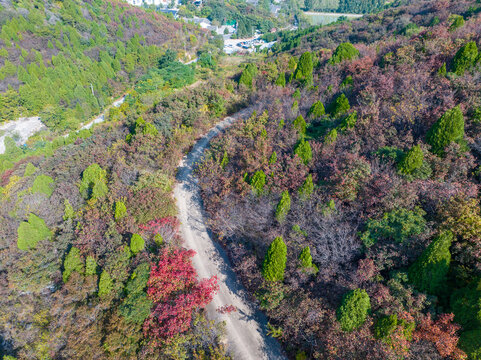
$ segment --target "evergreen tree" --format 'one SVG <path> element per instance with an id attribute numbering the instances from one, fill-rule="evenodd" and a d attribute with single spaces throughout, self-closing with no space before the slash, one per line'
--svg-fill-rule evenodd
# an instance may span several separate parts
<path id="1" fill-rule="evenodd" d="M 411 266 L 408 273 L 410 282 L 420 291 L 435 295 L 439 295 L 446 286 L 447 276 L 451 259 L 451 254 L 449 249 L 453 240 L 453 233 L 446 231 L 438 235 L 415 262 Z"/>
<path id="2" fill-rule="evenodd" d="M 269 165 L 272 165 L 276 163 L 277 161 L 277 154 L 274 150 L 269 159 Z"/>
<path id="3" fill-rule="evenodd" d="M 350 109 L 350 105 L 348 100 L 344 93 L 343 93 L 337 97 L 335 101 L 331 104 L 330 112 L 333 117 L 335 117 L 343 114 L 349 111 Z"/>
<path id="4" fill-rule="evenodd" d="M 371 308 L 369 296 L 365 290 L 361 289 L 355 289 L 345 294 L 343 298 L 340 306 L 337 310 L 337 319 L 341 325 L 342 330 L 349 332 L 354 330 L 363 325 Z"/>
<path id="5" fill-rule="evenodd" d="M 20 223 L 17 232 L 18 234 L 17 245 L 20 250 L 29 250 L 35 248 L 38 242 L 43 240 L 50 239 L 52 235 L 52 233 L 46 225 L 44 220 L 32 213 L 30 213 L 29 217 L 27 222 L 24 221 Z"/>
<path id="6" fill-rule="evenodd" d="M 301 136 L 301 137 L 305 136 L 306 132 L 307 126 L 306 122 L 302 115 L 300 115 L 294 120 L 293 125 L 293 126 Z"/>
<path id="7" fill-rule="evenodd" d="M 123 201 L 119 200 L 120 201 L 116 201 L 114 207 L 114 217 L 116 221 L 117 221 L 125 217 L 127 213 L 127 211 L 125 203 Z"/>
<path id="8" fill-rule="evenodd" d="M 318 272 L 318 269 L 316 265 L 312 263 L 312 258 L 309 246 L 306 246 L 301 252 L 299 256 L 299 259 L 301 263 L 302 268 L 313 272 L 316 273 Z"/>
<path id="9" fill-rule="evenodd" d="M 342 131 L 346 131 L 354 128 L 357 122 L 357 118 L 358 116 L 357 111 L 353 111 L 353 112 L 346 116 L 342 121 L 339 126 L 339 129 Z"/>
<path id="10" fill-rule="evenodd" d="M 113 289 L 113 281 L 110 275 L 107 271 L 103 270 L 100 276 L 99 285 L 98 296 L 100 297 L 104 297 L 109 294 L 110 294 Z"/>
<path id="11" fill-rule="evenodd" d="M 34 181 L 32 187 L 32 193 L 42 193 L 48 196 L 49 197 L 51 196 L 54 190 L 53 191 L 52 185 L 54 181 L 51 177 L 43 174 L 42 174 L 38 176 L 37 176 Z"/>
<path id="12" fill-rule="evenodd" d="M 311 83 L 312 81 L 313 62 L 312 55 L 310 52 L 306 52 L 301 55 L 301 56 L 297 65 L 295 76 L 296 79 L 306 81 L 307 83 Z"/>
<path id="13" fill-rule="evenodd" d="M 82 258 L 80 254 L 80 250 L 73 246 L 65 258 L 63 266 L 64 266 L 64 270 L 62 276 L 64 282 L 66 283 L 71 275 L 74 271 L 80 274 L 84 275 L 84 263 Z"/>
<path id="14" fill-rule="evenodd" d="M 481 329 L 481 278 L 476 278 L 467 286 L 457 290 L 452 293 L 450 302 L 451 308 L 455 316 L 455 321 L 463 326 L 464 330 L 470 330 Z"/>
<path id="15" fill-rule="evenodd" d="M 141 251 L 145 248 L 145 242 L 143 238 L 138 234 L 133 234 L 131 238 L 130 244 L 130 248 L 133 254 L 135 254 Z"/>
<path id="16" fill-rule="evenodd" d="M 75 215 L 75 211 L 67 198 L 64 201 L 64 214 L 63 218 L 65 222 L 66 221 L 69 219 L 73 219 Z"/>
<path id="17" fill-rule="evenodd" d="M 421 167 L 423 163 L 424 155 L 422 150 L 419 145 L 417 145 L 412 147 L 409 151 L 405 153 L 403 157 L 397 166 L 399 172 L 406 175 L 411 174 L 415 170 Z"/>
<path id="18" fill-rule="evenodd" d="M 312 150 L 310 145 L 308 141 L 302 139 L 298 144 L 295 149 L 294 153 L 300 157 L 300 158 L 304 163 L 306 166 L 312 159 Z"/>
<path id="19" fill-rule="evenodd" d="M 312 178 L 312 174 L 309 174 L 303 184 L 298 190 L 299 196 L 302 200 L 307 200 L 312 195 L 314 188 L 314 186 Z"/>
<path id="20" fill-rule="evenodd" d="M 277 237 L 270 245 L 265 256 L 263 263 L 262 269 L 262 273 L 264 277 L 267 281 L 282 281 L 284 278 L 284 273 L 286 265 L 287 257 L 287 248 L 284 242 L 282 237 Z"/>
<path id="21" fill-rule="evenodd" d="M 460 76 L 464 75 L 465 71 L 470 69 L 471 67 L 475 65 L 478 59 L 478 48 L 475 41 L 470 41 L 458 50 L 454 58 L 453 63 L 453 72 Z"/>
<path id="22" fill-rule="evenodd" d="M 464 118 L 459 106 L 457 106 L 447 111 L 441 117 L 430 129 L 427 134 L 427 142 L 432 146 L 432 150 L 435 154 L 442 155 L 446 146 L 447 146 L 452 142 L 462 143 L 464 136 Z"/>
<path id="23" fill-rule="evenodd" d="M 333 64 L 337 64 L 340 63 L 345 60 L 350 60 L 354 59 L 358 57 L 360 53 L 359 52 L 351 43 L 347 42 L 343 43 L 341 43 L 335 50 L 330 60 L 329 59 L 329 63 Z"/>
<path id="24" fill-rule="evenodd" d="M 286 85 L 286 74 L 282 72 L 281 72 L 275 82 L 275 85 L 282 87 L 285 87 Z"/>
<path id="25" fill-rule="evenodd" d="M 256 171 L 251 179 L 250 183 L 255 193 L 258 195 L 262 194 L 264 190 L 264 188 L 266 181 L 266 177 L 265 173 L 261 170 L 257 170 L 259 171 Z"/>
<path id="26" fill-rule="evenodd" d="M 92 275 L 96 275 L 97 273 L 97 264 L 94 257 L 93 257 L 89 255 L 86 259 L 85 272 L 85 273 L 87 276 Z"/>
<path id="27" fill-rule="evenodd" d="M 289 193 L 286 189 L 282 194 L 279 202 L 276 208 L 275 216 L 278 222 L 280 223 L 284 222 L 285 218 L 287 215 L 290 209 L 291 205 L 291 200 L 289 194 Z"/>
<path id="28" fill-rule="evenodd" d="M 317 119 L 321 117 L 321 116 L 325 114 L 325 110 L 324 106 L 321 101 L 317 101 L 315 102 L 314 102 L 310 109 L 308 113 L 308 116 L 313 119 Z"/>
<path id="29" fill-rule="evenodd" d="M 92 198 L 96 199 L 104 197 L 108 193 L 106 174 L 106 170 L 103 170 L 98 164 L 94 163 L 88 167 L 84 170 L 79 190 L 83 197 L 87 199 Z"/>

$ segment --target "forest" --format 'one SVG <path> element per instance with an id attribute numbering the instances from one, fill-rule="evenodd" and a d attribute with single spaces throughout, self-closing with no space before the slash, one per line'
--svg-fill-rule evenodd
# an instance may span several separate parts
<path id="1" fill-rule="evenodd" d="M 281 345 L 286 359 L 481 360 L 481 213 L 479 193 L 481 181 L 481 4 L 474 0 L 401 0 L 380 12 L 379 2 L 339 1 L 337 5 L 362 12 L 371 3 L 370 14 L 356 20 L 269 34 L 265 38 L 277 41 L 271 51 L 239 56 L 222 56 L 220 39 L 193 25 L 115 0 L 19 0 L 0 3 L 0 119 L 5 120 L 38 114 L 49 128 L 20 147 L 7 137 L 5 154 L 0 154 L 0 356 L 3 360 L 28 359 L 235 359 L 226 340 L 226 323 L 208 318 L 206 308 L 220 291 L 218 276 L 201 278 L 193 260 L 196 254 L 185 246 L 173 191 L 180 161 L 206 132 L 228 116 L 238 116 L 231 126 L 213 140 L 196 168 L 208 229 L 217 245 L 225 251 L 250 303 L 267 318 L 262 333 Z M 197 12 L 219 22 L 242 16 L 259 29 L 280 25 L 261 6 L 212 1 Z M 104 110 L 105 122 L 77 132 L 78 126 Z M 126 100 L 118 107 L 107 106 L 123 94 Z M 236 312 L 234 305 L 226 303 L 218 312 Z M 194 56 L 198 62 L 185 65 Z"/>
<path id="2" fill-rule="evenodd" d="M 238 77 L 239 87 L 250 89 L 254 112 L 214 141 L 198 171 L 211 226 L 218 239 L 228 251 L 238 274 L 254 299 L 267 314 L 272 335 L 281 341 L 291 358 L 302 359 L 481 359 L 481 244 L 480 240 L 481 211 L 479 202 L 481 85 L 479 73 L 481 37 L 480 5 L 473 1 L 414 1 L 407 4 L 349 22 L 279 34 L 274 54 L 261 61 L 248 63 Z"/>

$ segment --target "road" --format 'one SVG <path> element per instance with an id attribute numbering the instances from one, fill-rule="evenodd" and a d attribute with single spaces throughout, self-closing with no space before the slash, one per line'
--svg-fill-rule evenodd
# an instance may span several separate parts
<path id="1" fill-rule="evenodd" d="M 184 240 L 186 248 L 195 250 L 196 254 L 193 258 L 193 264 L 200 278 L 209 278 L 214 275 L 218 276 L 219 291 L 207 308 L 207 314 L 210 319 L 225 321 L 226 325 L 228 349 L 234 360 L 285 359 L 279 344 L 275 339 L 266 335 L 267 320 L 263 314 L 248 301 L 246 291 L 237 279 L 226 254 L 220 245 L 213 240 L 210 233 L 205 224 L 206 215 L 204 214 L 198 181 L 193 175 L 193 169 L 202 157 L 204 150 L 209 146 L 210 140 L 238 119 L 249 114 L 249 109 L 245 109 L 232 117 L 228 117 L 219 123 L 197 142 L 190 153 L 183 159 L 179 166 L 177 178 L 178 182 L 174 190 L 174 195 L 177 202 L 181 224 L 180 230 Z M 225 305 L 234 305 L 238 310 L 229 314 L 219 314 L 216 309 Z"/>

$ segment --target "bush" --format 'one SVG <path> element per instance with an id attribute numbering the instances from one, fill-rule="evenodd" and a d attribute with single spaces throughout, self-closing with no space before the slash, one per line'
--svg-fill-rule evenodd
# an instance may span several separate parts
<path id="1" fill-rule="evenodd" d="M 427 142 L 432 146 L 432 150 L 435 154 L 442 155 L 446 146 L 448 146 L 451 142 L 462 143 L 464 136 L 464 118 L 459 106 L 457 106 L 447 111 L 441 117 L 430 129 L 427 134 Z"/>
<path id="2" fill-rule="evenodd" d="M 91 256 L 87 256 L 86 260 L 85 273 L 87 276 L 96 275 L 97 273 L 97 264 L 95 258 Z"/>
<path id="3" fill-rule="evenodd" d="M 339 130 L 344 131 L 346 131 L 354 128 L 357 122 L 357 120 L 358 116 L 357 111 L 353 111 L 353 112 L 346 116 L 341 122 L 339 126 Z"/>
<path id="4" fill-rule="evenodd" d="M 104 297 L 111 293 L 113 289 L 113 281 L 110 275 L 107 271 L 103 270 L 100 276 L 99 285 L 98 296 L 100 297 Z"/>
<path id="5" fill-rule="evenodd" d="M 350 60 L 354 59 L 358 57 L 360 53 L 359 52 L 351 43 L 345 42 L 346 43 L 341 43 L 335 50 L 330 60 L 329 59 L 329 63 L 333 64 L 337 64 L 340 63 L 345 60 Z"/>
<path id="6" fill-rule="evenodd" d="M 73 208 L 68 199 L 65 199 L 64 202 L 64 213 L 63 220 L 66 221 L 69 219 L 73 219 L 75 216 L 75 212 Z"/>
<path id="7" fill-rule="evenodd" d="M 33 175 L 38 169 L 31 163 L 29 162 L 26 166 L 24 171 L 24 175 L 22 176 L 27 177 Z"/>
<path id="8" fill-rule="evenodd" d="M 281 198 L 278 204 L 276 209 L 275 216 L 278 222 L 280 223 L 284 222 L 285 219 L 290 209 L 291 205 L 291 200 L 289 194 L 289 193 L 286 189 L 282 194 Z"/>
<path id="9" fill-rule="evenodd" d="M 361 289 L 355 289 L 344 295 L 340 306 L 337 310 L 337 319 L 341 325 L 341 329 L 348 332 L 352 331 L 363 325 L 371 308 L 369 296 L 365 290 Z"/>
<path id="10" fill-rule="evenodd" d="M 18 235 L 17 243 L 18 249 L 26 251 L 35 248 L 38 242 L 43 240 L 50 239 L 52 235 L 52 233 L 46 225 L 44 220 L 32 213 L 29 214 L 28 222 L 21 222 L 19 226 L 17 231 Z"/>
<path id="11" fill-rule="evenodd" d="M 318 272 L 318 267 L 314 264 L 312 262 L 312 257 L 311 255 L 309 246 L 306 246 L 301 252 L 299 256 L 299 260 L 300 260 L 302 268 L 313 272 L 316 273 Z"/>
<path id="12" fill-rule="evenodd" d="M 303 137 L 306 133 L 307 125 L 302 115 L 300 115 L 294 120 L 293 125 L 294 129 Z"/>
<path id="13" fill-rule="evenodd" d="M 120 313 L 129 323 L 142 324 L 146 318 L 150 315 L 150 310 L 152 306 L 152 301 L 149 299 L 145 290 L 149 279 L 150 271 L 150 267 L 148 263 L 141 263 L 134 271 L 125 288 L 126 296 L 119 308 Z"/>
<path id="14" fill-rule="evenodd" d="M 406 175 L 410 174 L 417 169 L 421 167 L 423 163 L 424 155 L 422 150 L 419 145 L 415 145 L 417 146 L 412 147 L 409 151 L 405 153 L 403 157 L 397 166 L 399 172 Z"/>
<path id="15" fill-rule="evenodd" d="M 451 24 L 449 28 L 449 31 L 453 31 L 464 26 L 465 22 L 463 16 L 455 14 L 454 14 L 450 16 Z"/>
<path id="16" fill-rule="evenodd" d="M 425 230 L 426 222 L 423 216 L 427 214 L 420 208 L 416 207 L 413 211 L 402 208 L 385 213 L 382 219 L 378 220 L 369 219 L 366 225 L 366 231 L 361 235 L 361 239 L 366 247 L 370 247 L 381 238 L 391 239 L 397 242 L 401 243 L 413 236 L 421 234 Z"/>
<path id="17" fill-rule="evenodd" d="M 330 110 L 331 116 L 336 117 L 345 113 L 349 111 L 350 109 L 350 105 L 348 99 L 343 93 L 337 97 L 335 101 L 331 104 Z"/>
<path id="18" fill-rule="evenodd" d="M 81 183 L 79 189 L 80 192 L 85 199 L 93 198 L 94 199 L 98 199 L 104 197 L 108 191 L 106 175 L 106 170 L 104 170 L 97 164 L 95 163 L 90 165 L 84 170 Z"/>
<path id="19" fill-rule="evenodd" d="M 52 185 L 54 181 L 51 177 L 43 174 L 42 174 L 38 176 L 37 176 L 34 181 L 32 187 L 32 193 L 42 193 L 50 197 L 54 190 L 53 191 Z"/>
<path id="20" fill-rule="evenodd" d="M 395 331 L 398 325 L 398 320 L 397 315 L 393 314 L 395 315 L 384 316 L 379 319 L 378 320 L 374 326 L 374 337 L 377 339 L 385 339 Z"/>
<path id="21" fill-rule="evenodd" d="M 124 202 L 119 200 L 120 201 L 116 201 L 114 207 L 114 217 L 116 221 L 117 221 L 125 217 L 127 213 L 127 209 L 125 204 Z"/>
<path id="22" fill-rule="evenodd" d="M 256 171 L 251 179 L 250 184 L 252 187 L 254 192 L 258 195 L 262 194 L 264 190 L 265 182 L 266 184 L 266 176 L 264 172 L 261 170 L 257 170 L 259 171 Z"/>
<path id="23" fill-rule="evenodd" d="M 319 118 L 323 115 L 325 114 L 325 110 L 324 106 L 321 101 L 317 101 L 315 102 L 314 102 L 310 109 L 308 113 L 308 116 L 313 119 L 315 119 Z"/>
<path id="24" fill-rule="evenodd" d="M 446 231 L 438 235 L 415 262 L 411 266 L 408 273 L 409 281 L 420 291 L 435 295 L 439 295 L 446 286 L 447 276 L 451 259 L 451 254 L 449 249 L 453 240 L 453 233 Z"/>
<path id="25" fill-rule="evenodd" d="M 459 342 L 459 348 L 465 352 L 470 360 L 481 360 L 481 328 L 476 330 L 468 331 L 463 332 L 460 337 Z"/>
<path id="26" fill-rule="evenodd" d="M 250 88 L 252 88 L 253 84 L 253 81 L 257 75 L 257 70 L 258 72 L 257 66 L 254 64 L 248 63 L 250 64 L 247 64 L 241 75 L 239 79 L 239 84 L 242 84 Z"/>
<path id="27" fill-rule="evenodd" d="M 298 156 L 299 156 L 302 161 L 306 166 L 312 159 L 312 150 L 310 145 L 308 141 L 302 139 L 298 144 L 295 149 L 294 153 Z"/>
<path id="28" fill-rule="evenodd" d="M 331 129 L 328 134 L 325 136 L 324 141 L 327 144 L 331 144 L 335 143 L 337 139 L 338 133 L 336 129 Z"/>
<path id="29" fill-rule="evenodd" d="M 280 73 L 278 77 L 275 82 L 275 85 L 282 87 L 285 87 L 286 83 L 286 74 L 284 73 Z"/>
<path id="30" fill-rule="evenodd" d="M 71 275 L 74 271 L 80 274 L 84 275 L 84 263 L 81 257 L 79 249 L 73 246 L 65 258 L 63 266 L 64 266 L 64 270 L 62 276 L 64 282 L 66 283 Z"/>
<path id="31" fill-rule="evenodd" d="M 314 188 L 314 186 L 312 178 L 312 174 L 309 174 L 303 184 L 298 190 L 299 196 L 302 200 L 307 200 L 312 195 Z"/>
<path id="32" fill-rule="evenodd" d="M 262 269 L 262 273 L 264 277 L 267 281 L 282 281 L 284 278 L 284 273 L 286 265 L 287 257 L 287 248 L 284 242 L 282 237 L 277 237 L 270 245 L 265 256 L 263 263 Z"/>
<path id="33" fill-rule="evenodd" d="M 141 251 L 145 248 L 145 242 L 143 238 L 138 234 L 133 234 L 131 238 L 130 244 L 130 248 L 133 254 L 136 254 Z"/>
<path id="34" fill-rule="evenodd" d="M 464 71 L 468 70 L 475 65 L 478 59 L 478 47 L 474 41 L 470 41 L 458 50 L 454 58 L 453 63 L 453 72 L 460 76 L 464 75 Z"/>

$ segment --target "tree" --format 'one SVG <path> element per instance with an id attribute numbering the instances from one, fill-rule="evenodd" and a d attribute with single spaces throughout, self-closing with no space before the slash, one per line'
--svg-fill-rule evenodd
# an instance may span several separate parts
<path id="1" fill-rule="evenodd" d="M 358 116 L 357 111 L 353 111 L 343 119 L 339 126 L 339 129 L 342 131 L 346 131 L 354 128 L 355 124 L 356 126 Z"/>
<path id="2" fill-rule="evenodd" d="M 54 181 L 51 177 L 43 174 L 42 174 L 38 176 L 37 176 L 34 181 L 32 187 L 32 193 L 42 193 L 48 196 L 49 197 L 51 196 L 54 190 L 53 191 L 52 185 Z"/>
<path id="3" fill-rule="evenodd" d="M 453 240 L 453 234 L 449 231 L 444 231 L 437 236 L 415 262 L 410 266 L 408 274 L 410 282 L 420 291 L 435 295 L 439 295 L 446 286 L 447 276 L 451 259 L 451 254 L 449 249 Z"/>
<path id="4" fill-rule="evenodd" d="M 469 69 L 475 65 L 478 59 L 478 48 L 475 41 L 470 41 L 458 50 L 453 60 L 453 72 L 460 76 L 464 75 L 464 72 Z"/>
<path id="5" fill-rule="evenodd" d="M 349 111 L 350 109 L 350 105 L 348 100 L 344 93 L 343 93 L 337 97 L 335 101 L 331 104 L 330 111 L 331 115 L 334 117 L 341 115 Z"/>
<path id="6" fill-rule="evenodd" d="M 284 221 L 290 209 L 291 205 L 291 200 L 289 194 L 289 193 L 286 189 L 282 194 L 279 202 L 276 208 L 275 215 L 276 218 L 279 223 L 285 222 Z"/>
<path id="7" fill-rule="evenodd" d="M 127 213 L 127 209 L 125 204 L 123 201 L 119 200 L 117 201 L 116 201 L 114 206 L 115 208 L 114 213 L 114 217 L 116 221 L 117 221 L 125 217 Z"/>
<path id="8" fill-rule="evenodd" d="M 312 195 L 314 188 L 314 186 L 312 178 L 312 174 L 309 174 L 303 184 L 298 190 L 299 196 L 302 200 L 307 200 Z"/>
<path id="9" fill-rule="evenodd" d="M 247 64 L 241 75 L 239 79 L 239 84 L 242 84 L 250 88 L 252 88 L 253 84 L 253 81 L 257 75 L 257 70 L 258 72 L 257 66 L 254 64 L 250 63 L 248 64 Z"/>
<path id="10" fill-rule="evenodd" d="M 89 255 L 86 259 L 85 272 L 85 273 L 87 276 L 96 275 L 97 273 L 97 264 L 95 258 Z"/>
<path id="11" fill-rule="evenodd" d="M 98 296 L 102 298 L 110 294 L 113 289 L 113 281 L 110 275 L 107 271 L 103 270 L 100 276 L 99 285 Z"/>
<path id="12" fill-rule="evenodd" d="M 133 234 L 131 238 L 130 244 L 130 248 L 133 254 L 136 254 L 144 249 L 145 246 L 145 242 L 143 238 L 138 234 Z"/>
<path id="13" fill-rule="evenodd" d="M 304 139 L 302 139 L 298 144 L 295 149 L 294 152 L 303 162 L 306 166 L 312 159 L 312 150 L 310 145 L 309 142 Z"/>
<path id="14" fill-rule="evenodd" d="M 472 330 L 481 329 L 481 278 L 478 277 L 472 281 L 469 285 L 457 290 L 452 293 L 451 300 L 451 308 L 454 313 L 456 322 L 462 325 L 465 330 Z"/>
<path id="15" fill-rule="evenodd" d="M 66 221 L 75 217 L 75 211 L 68 199 L 65 199 L 64 202 L 64 213 L 63 220 Z"/>
<path id="16" fill-rule="evenodd" d="M 43 240 L 50 239 L 52 235 L 52 233 L 46 225 L 44 220 L 30 212 L 29 217 L 27 222 L 24 221 L 20 223 L 17 231 L 18 235 L 17 243 L 18 249 L 26 251 L 35 248 L 38 242 Z"/>
<path id="17" fill-rule="evenodd" d="M 286 85 L 286 74 L 282 72 L 281 72 L 275 82 L 275 85 L 282 87 L 285 87 Z"/>
<path id="18" fill-rule="evenodd" d="M 98 199 L 104 197 L 108 191 L 106 175 L 106 170 L 103 170 L 98 164 L 94 163 L 86 168 L 83 173 L 81 183 L 79 189 L 80 192 L 85 199 L 91 199 L 89 198 Z"/>
<path id="19" fill-rule="evenodd" d="M 264 258 L 262 269 L 262 273 L 264 278 L 268 281 L 283 281 L 287 258 L 287 247 L 284 242 L 282 237 L 276 237 L 269 247 Z"/>
<path id="20" fill-rule="evenodd" d="M 306 52 L 301 55 L 301 56 L 297 65 L 295 76 L 296 79 L 306 81 L 307 83 L 311 83 L 312 81 L 313 62 L 312 55 L 310 52 Z"/>
<path id="21" fill-rule="evenodd" d="M 421 146 L 417 145 L 412 147 L 409 151 L 405 153 L 403 157 L 397 166 L 399 172 L 406 175 L 411 174 L 415 170 L 421 167 L 423 163 L 424 156 Z"/>
<path id="22" fill-rule="evenodd" d="M 339 44 L 339 45 L 335 50 L 330 60 L 329 59 L 329 63 L 333 64 L 337 64 L 340 63 L 345 60 L 350 60 L 354 59 L 358 57 L 360 53 L 359 52 L 351 43 L 347 42 Z"/>
<path id="23" fill-rule="evenodd" d="M 481 360 L 481 328 L 476 330 L 466 331 L 461 334 L 459 341 L 459 346 L 468 356 L 469 360 Z"/>
<path id="24" fill-rule="evenodd" d="M 301 137 L 305 136 L 306 132 L 307 125 L 302 115 L 300 115 L 294 120 L 293 125 L 294 129 L 296 129 L 301 136 Z"/>
<path id="25" fill-rule="evenodd" d="M 450 23 L 449 31 L 453 31 L 465 25 L 465 21 L 463 17 L 463 16 L 455 14 L 454 14 L 450 16 L 451 24 Z"/>
<path id="26" fill-rule="evenodd" d="M 257 195 L 259 195 L 263 193 L 265 184 L 266 182 L 266 176 L 264 172 L 261 170 L 257 170 L 254 174 L 251 179 L 250 184 Z"/>
<path id="27" fill-rule="evenodd" d="M 312 263 L 312 258 L 309 246 L 306 246 L 301 252 L 299 256 L 299 259 L 301 263 L 302 268 L 313 272 L 316 273 L 318 272 L 318 269 L 316 265 Z"/>
<path id="28" fill-rule="evenodd" d="M 315 102 L 314 102 L 310 109 L 308 113 L 308 116 L 313 119 L 317 119 L 321 117 L 321 116 L 325 114 L 325 110 L 324 106 L 321 101 L 317 101 Z"/>
<path id="29" fill-rule="evenodd" d="M 464 118 L 460 108 L 457 106 L 445 112 L 437 122 L 433 124 L 433 125 L 427 134 L 427 142 L 432 146 L 432 150 L 435 154 L 442 155 L 446 146 L 453 142 L 460 143 L 463 141 L 464 135 Z"/>
<path id="30" fill-rule="evenodd" d="M 352 331 L 363 325 L 371 308 L 370 298 L 366 291 L 362 289 L 356 289 L 350 291 L 344 295 L 340 306 L 337 310 L 337 319 L 341 325 L 341 329 L 348 332 Z"/>
<path id="31" fill-rule="evenodd" d="M 62 276 L 64 282 L 66 283 L 73 272 L 76 272 L 82 275 L 84 274 L 84 262 L 80 254 L 80 250 L 73 246 L 65 258 L 63 266 L 64 266 L 64 270 Z"/>

